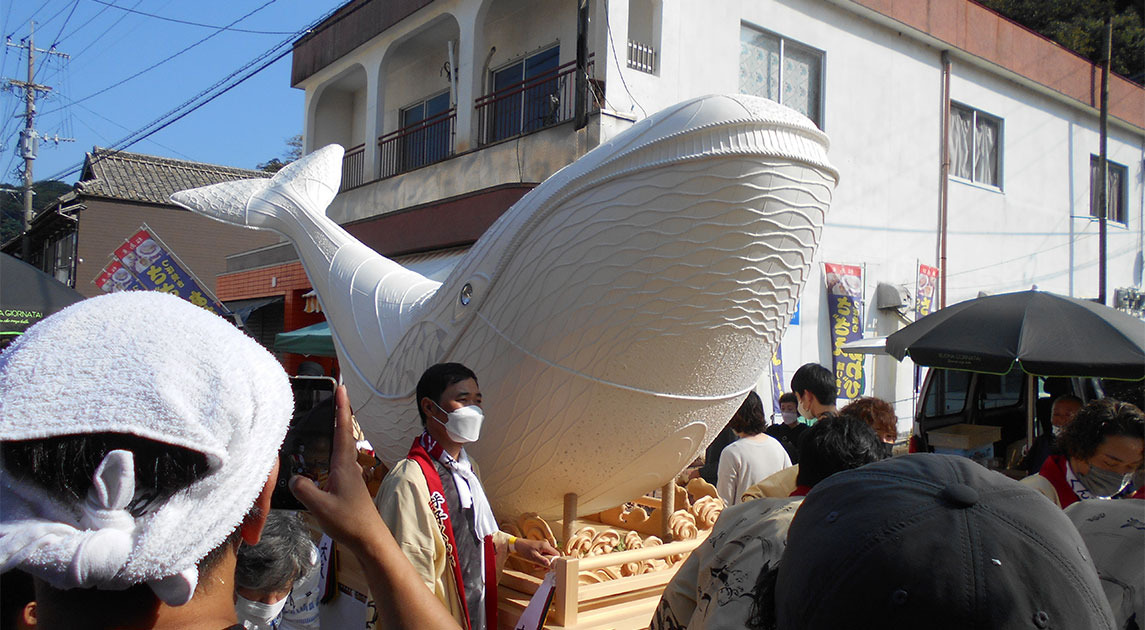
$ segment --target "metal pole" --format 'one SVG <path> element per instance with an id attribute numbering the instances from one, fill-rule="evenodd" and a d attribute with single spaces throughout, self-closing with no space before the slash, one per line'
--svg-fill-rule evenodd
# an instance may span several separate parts
<path id="1" fill-rule="evenodd" d="M 1097 185 L 1099 221 L 1099 268 L 1098 301 L 1102 304 L 1106 304 L 1107 247 L 1108 185 L 1107 137 L 1108 113 L 1108 84 L 1111 59 L 1112 31 L 1111 7 L 1107 2 L 1104 20 L 1105 34 L 1103 43 L 1104 49 L 1101 77 L 1100 113 L 1099 132 L 1100 139 L 1099 180 Z"/>
<path id="2" fill-rule="evenodd" d="M 576 93 L 574 98 L 575 112 L 575 129 L 582 129 L 586 127 L 588 119 L 587 94 L 588 90 L 587 71 L 587 42 L 588 20 L 588 0 L 578 0 L 578 9 L 576 51 L 576 74 L 575 87 Z"/>
<path id="3" fill-rule="evenodd" d="M 35 112 L 34 61 L 35 50 L 34 41 L 34 30 L 35 22 L 33 21 L 30 27 L 28 50 L 27 81 L 25 88 L 25 127 L 21 135 L 21 150 L 23 154 L 24 164 L 23 206 L 24 212 L 23 231 L 21 245 L 21 258 L 26 262 L 30 262 L 31 248 L 30 230 L 33 217 L 33 164 L 35 157 L 35 141 L 34 122 Z"/>
<path id="4" fill-rule="evenodd" d="M 947 263 L 947 233 L 948 189 L 950 164 L 949 141 L 950 117 L 950 86 L 951 64 L 949 51 L 942 51 L 941 56 L 942 71 L 941 102 L 941 152 L 939 202 L 937 262 L 939 270 L 939 281 L 938 296 L 940 309 L 946 307 Z"/>

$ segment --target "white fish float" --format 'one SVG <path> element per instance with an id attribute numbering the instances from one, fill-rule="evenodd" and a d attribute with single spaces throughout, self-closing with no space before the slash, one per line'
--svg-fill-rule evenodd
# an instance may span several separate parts
<path id="1" fill-rule="evenodd" d="M 481 440 L 468 449 L 481 466 L 486 491 L 496 511 L 507 517 L 531 510 L 549 518 L 561 515 L 565 493 L 577 493 L 580 514 L 607 509 L 663 485 L 692 460 L 730 418 L 765 369 L 795 307 L 815 252 L 838 175 L 827 159 L 828 139 L 807 118 L 768 100 L 742 95 L 717 95 L 688 100 L 650 116 L 551 176 L 504 213 L 463 257 L 445 282 L 434 282 L 366 248 L 324 214 L 339 188 L 343 150 L 332 144 L 286 167 L 271 179 L 242 180 L 176 193 L 173 202 L 217 220 L 281 233 L 295 245 L 326 313 L 357 420 L 387 466 L 401 459 L 422 429 L 414 403 L 415 383 L 426 367 L 437 362 L 459 361 L 476 371 L 484 394 L 486 417 Z"/>

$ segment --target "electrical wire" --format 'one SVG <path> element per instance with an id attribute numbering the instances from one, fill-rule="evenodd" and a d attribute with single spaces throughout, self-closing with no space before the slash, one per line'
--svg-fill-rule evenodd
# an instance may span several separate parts
<path id="1" fill-rule="evenodd" d="M 98 4 L 135 14 L 175 23 L 193 26 L 236 32 L 252 34 L 279 35 L 290 35 L 295 33 L 292 31 L 266 31 L 224 27 L 176 19 L 123 7 L 121 7 L 111 2 L 107 2 L 103 0 L 91 0 Z"/>
<path id="2" fill-rule="evenodd" d="M 102 157 L 110 157 L 172 124 L 247 80 L 291 52 L 292 47 L 275 55 L 276 51 L 293 43 L 297 38 L 322 32 L 353 15 L 367 3 L 360 3 L 336 18 L 329 19 L 343 7 L 336 8 L 312 23 L 307 28 L 297 31 L 292 35 L 242 67 L 172 110 L 116 143 Z M 50 179 L 60 179 L 79 172 L 85 163 L 81 162 L 72 167 L 59 172 Z M 229 81 L 271 55 L 275 56 L 242 76 L 225 87 L 219 88 Z M 218 92 L 210 93 L 218 88 Z"/>
<path id="3" fill-rule="evenodd" d="M 124 84 L 198 46 L 225 31 L 220 29 L 156 63 L 94 93 L 76 100 L 72 103 L 80 103 L 100 95 Z M 228 28 L 272 4 L 278 0 L 268 0 L 266 2 L 250 12 L 235 20 L 223 28 Z M 44 115 L 60 111 L 58 108 L 42 113 Z"/>
<path id="4" fill-rule="evenodd" d="M 63 24 L 61 26 L 54 41 L 48 49 L 54 49 L 59 42 L 62 35 L 68 23 L 74 14 L 74 13 L 80 2 L 80 0 L 75 0 L 69 13 Z"/>
<path id="5" fill-rule="evenodd" d="M 610 44 L 613 54 L 613 58 L 618 71 L 618 75 L 624 88 L 633 104 L 639 107 L 645 119 L 648 115 L 646 111 L 640 104 L 631 92 L 624 77 L 624 73 L 620 65 L 619 56 L 616 48 L 611 29 L 610 20 L 606 10 L 605 15 L 605 22 Z"/>

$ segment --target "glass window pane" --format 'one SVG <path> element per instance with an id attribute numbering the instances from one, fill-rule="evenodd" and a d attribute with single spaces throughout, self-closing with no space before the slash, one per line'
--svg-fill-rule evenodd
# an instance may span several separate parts
<path id="1" fill-rule="evenodd" d="M 1101 215 L 1100 208 L 1099 195 L 1100 161 L 1099 157 L 1095 156 L 1091 156 L 1090 169 L 1090 215 L 1099 219 Z"/>
<path id="2" fill-rule="evenodd" d="M 744 27 L 741 31 L 739 81 L 739 92 L 762 97 L 779 102 L 780 46 L 778 38 Z"/>
<path id="3" fill-rule="evenodd" d="M 1126 223 L 1126 215 L 1124 206 L 1125 194 L 1125 180 L 1126 168 L 1120 165 L 1108 163 L 1108 214 L 1107 219 L 1121 223 Z"/>
<path id="4" fill-rule="evenodd" d="M 556 76 L 556 70 L 559 64 L 559 47 L 554 47 L 529 57 L 525 63 L 525 77 L 526 87 L 524 91 L 524 120 L 523 131 L 532 131 L 561 121 L 561 104 L 559 82 Z"/>
<path id="5" fill-rule="evenodd" d="M 790 45 L 785 46 L 783 64 L 783 94 L 780 102 L 812 119 L 816 124 L 820 124 L 818 108 L 820 79 L 819 78 L 820 60 L 818 54 Z"/>
<path id="6" fill-rule="evenodd" d="M 985 116 L 979 115 L 976 118 L 976 127 L 974 137 L 975 148 L 974 175 L 974 181 L 995 186 L 999 185 L 998 169 L 999 141 L 998 122 Z"/>
<path id="7" fill-rule="evenodd" d="M 520 132 L 521 126 L 521 94 L 518 90 L 524 68 L 523 62 L 519 62 L 498 71 L 494 75 L 494 91 L 499 93 L 498 98 L 487 110 L 490 118 L 487 122 L 487 128 L 493 130 L 488 141 L 495 141 L 514 136 Z"/>
<path id="8" fill-rule="evenodd" d="M 1020 400 L 1024 373 L 1019 369 L 1015 369 L 1002 376 L 986 374 L 979 375 L 981 396 L 979 409 L 995 409 L 1017 405 Z"/>
<path id="9" fill-rule="evenodd" d="M 950 119 L 950 159 L 951 163 L 950 174 L 954 176 L 966 179 L 972 179 L 973 154 L 972 150 L 973 128 L 973 111 L 964 108 L 952 105 Z"/>
<path id="10" fill-rule="evenodd" d="M 925 416 L 934 417 L 961 413 L 964 408 L 968 392 L 971 373 L 951 370 L 935 370 L 926 399 L 925 408 Z"/>

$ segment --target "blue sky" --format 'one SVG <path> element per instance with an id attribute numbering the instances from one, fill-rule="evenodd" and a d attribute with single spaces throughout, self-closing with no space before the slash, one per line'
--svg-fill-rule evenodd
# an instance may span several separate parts
<path id="1" fill-rule="evenodd" d="M 35 20 L 35 47 L 70 54 L 70 60 L 37 52 L 35 83 L 52 87 L 52 92 L 38 100 L 36 128 L 42 135 L 74 138 L 76 142 L 42 142 L 34 166 L 34 179 L 43 180 L 78 166 L 92 146 L 112 147 L 279 45 L 345 2 L 341 0 L 36 0 L 3 0 L 0 4 L 0 28 L 10 44 L 26 44 L 31 21 Z M 289 86 L 290 54 L 185 117 L 123 150 L 249 168 L 285 153 L 287 138 L 302 131 L 303 93 Z M 8 88 L 0 96 L 0 182 L 20 184 L 22 161 L 17 155 L 24 110 L 23 92 Z M 0 55 L 0 78 L 26 80 L 27 64 L 26 49 L 6 45 Z M 60 177 L 69 184 L 77 180 L 78 171 Z"/>

